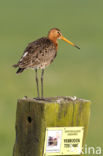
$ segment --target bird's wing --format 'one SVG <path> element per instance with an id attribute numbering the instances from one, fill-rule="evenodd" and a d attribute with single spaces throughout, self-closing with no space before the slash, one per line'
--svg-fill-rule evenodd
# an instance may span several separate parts
<path id="1" fill-rule="evenodd" d="M 21 58 L 18 63 L 18 66 L 21 68 L 26 68 L 33 67 L 39 65 L 41 61 L 45 61 L 45 59 L 51 57 L 51 55 L 54 55 L 50 52 L 52 51 L 53 53 L 53 48 L 55 52 L 56 49 L 54 45 L 51 41 L 46 38 L 41 38 L 31 43 L 29 43 L 29 44 L 26 48 Z"/>
<path id="2" fill-rule="evenodd" d="M 22 68 L 27 68 L 31 66 L 32 64 L 32 60 L 35 59 L 36 61 L 36 58 L 38 51 L 40 48 L 40 46 L 35 44 L 36 43 L 31 42 L 33 43 L 29 43 L 29 44 L 26 48 L 21 58 L 18 63 L 19 67 Z"/>

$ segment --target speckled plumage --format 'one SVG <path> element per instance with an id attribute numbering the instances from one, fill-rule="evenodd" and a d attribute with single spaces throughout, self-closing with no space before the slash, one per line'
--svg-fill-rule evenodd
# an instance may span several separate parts
<path id="1" fill-rule="evenodd" d="M 41 38 L 33 42 L 28 44 L 28 45 L 24 51 L 24 52 L 21 58 L 17 64 L 13 66 L 21 68 L 17 71 L 18 73 L 20 70 L 20 69 L 35 68 L 42 68 L 40 69 L 44 68 L 50 64 L 51 64 L 51 63 L 54 59 L 55 58 L 57 53 L 56 46 L 51 40 L 46 37 L 42 37 L 44 38 Z"/>

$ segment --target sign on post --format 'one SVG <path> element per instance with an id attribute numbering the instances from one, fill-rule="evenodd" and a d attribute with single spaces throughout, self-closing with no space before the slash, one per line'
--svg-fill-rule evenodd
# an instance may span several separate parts
<path id="1" fill-rule="evenodd" d="M 46 128 L 45 140 L 44 147 L 44 156 L 61 155 L 80 155 L 82 151 L 82 147 L 83 137 L 84 128 L 82 127 L 54 127 L 56 128 L 52 127 L 48 127 L 50 128 Z"/>

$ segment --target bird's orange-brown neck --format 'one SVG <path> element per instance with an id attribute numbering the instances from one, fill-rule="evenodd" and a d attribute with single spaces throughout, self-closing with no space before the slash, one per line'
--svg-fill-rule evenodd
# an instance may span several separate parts
<path id="1" fill-rule="evenodd" d="M 49 34 L 48 37 L 55 45 L 57 50 L 58 46 L 57 37 L 54 36 Z"/>

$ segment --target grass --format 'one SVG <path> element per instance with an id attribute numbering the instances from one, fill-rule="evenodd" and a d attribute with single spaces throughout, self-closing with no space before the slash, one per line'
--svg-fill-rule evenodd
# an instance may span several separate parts
<path id="1" fill-rule="evenodd" d="M 91 146 L 102 146 L 102 136 L 103 126 L 102 122 L 103 118 L 102 112 L 103 108 L 103 65 L 103 49 L 102 45 L 103 39 L 102 35 L 103 33 L 103 23 L 102 19 L 103 9 L 102 10 L 103 2 L 101 1 L 91 0 L 81 1 L 83 0 L 73 1 L 60 0 L 50 1 L 39 1 L 41 0 L 35 1 L 32 0 L 28 1 L 16 1 L 11 0 L 7 1 L 1 1 L 0 10 L 0 72 L 1 70 L 0 79 L 0 96 L 1 94 L 0 103 L 0 156 L 11 156 L 14 142 L 15 138 L 15 123 L 16 103 L 18 98 L 22 98 L 25 94 L 30 97 L 35 97 L 35 90 L 34 72 L 30 70 L 26 71 L 21 75 L 17 76 L 15 73 L 16 71 L 11 66 L 18 61 L 26 45 L 30 42 L 42 36 L 45 36 L 50 28 L 55 27 L 60 28 L 65 37 L 77 44 L 82 48 L 79 50 L 75 48 L 70 46 L 63 41 L 59 41 L 59 46 L 58 55 L 56 59 L 50 67 L 46 69 L 45 76 L 45 96 L 75 96 L 86 99 L 90 99 L 92 101 L 91 112 L 91 116 L 89 129 L 87 141 L 87 144 Z"/>

